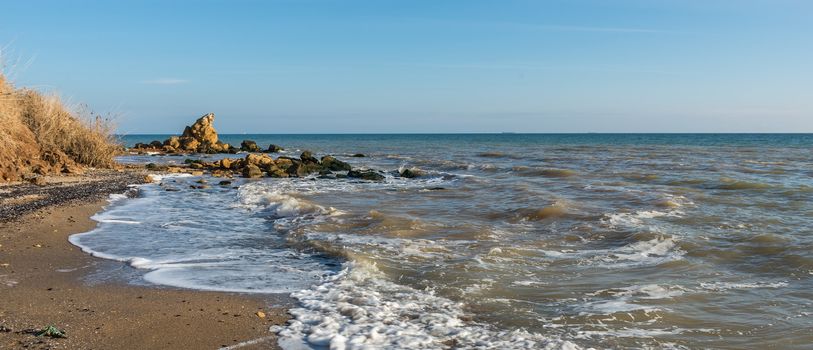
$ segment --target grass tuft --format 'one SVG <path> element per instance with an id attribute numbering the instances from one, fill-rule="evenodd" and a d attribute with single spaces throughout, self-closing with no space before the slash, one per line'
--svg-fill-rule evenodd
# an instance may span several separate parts
<path id="1" fill-rule="evenodd" d="M 85 107 L 69 109 L 57 95 L 48 95 L 33 90 L 16 88 L 6 80 L 5 76 L 0 73 L 0 181 L 11 181 L 18 180 L 29 173 L 46 174 L 55 174 L 72 171 L 82 166 L 108 168 L 116 165 L 113 157 L 121 151 L 121 146 L 114 136 L 114 127 L 111 119 L 95 115 Z"/>

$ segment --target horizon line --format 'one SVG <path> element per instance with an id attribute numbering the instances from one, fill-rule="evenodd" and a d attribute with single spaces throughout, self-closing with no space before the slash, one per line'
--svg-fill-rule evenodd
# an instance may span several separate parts
<path id="1" fill-rule="evenodd" d="M 813 135 L 813 131 L 805 132 L 509 132 L 504 132 L 322 132 L 300 133 L 295 132 L 287 133 L 218 133 L 219 136 L 224 135 L 331 135 Z M 114 133 L 115 136 L 139 136 L 162 135 L 178 135 L 181 133 Z"/>

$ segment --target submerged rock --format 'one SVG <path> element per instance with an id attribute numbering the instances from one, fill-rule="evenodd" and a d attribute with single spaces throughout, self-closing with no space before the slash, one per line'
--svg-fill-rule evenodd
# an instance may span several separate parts
<path id="1" fill-rule="evenodd" d="M 422 171 L 418 169 L 411 169 L 407 168 L 400 171 L 399 175 L 404 178 L 412 178 L 419 177 L 424 175 L 426 174 Z"/>
<path id="2" fill-rule="evenodd" d="M 381 181 L 385 179 L 385 176 L 371 169 L 365 170 L 352 170 L 348 172 L 347 176 L 351 178 L 358 178 L 363 180 L 374 181 Z"/>
<path id="3" fill-rule="evenodd" d="M 359 153 L 355 153 L 357 154 L 354 154 L 350 157 L 366 157 L 366 155 Z"/>
<path id="4" fill-rule="evenodd" d="M 268 148 L 265 152 L 268 153 L 277 153 L 285 149 L 275 144 L 270 144 Z"/>

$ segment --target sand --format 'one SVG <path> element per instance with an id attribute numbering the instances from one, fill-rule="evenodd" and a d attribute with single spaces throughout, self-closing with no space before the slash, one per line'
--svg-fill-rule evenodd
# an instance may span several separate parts
<path id="1" fill-rule="evenodd" d="M 70 234 L 89 231 L 97 224 L 89 218 L 107 204 L 105 200 L 94 199 L 87 201 L 73 200 L 67 203 L 49 205 L 0 223 L 0 348 L 65 349 L 213 349 L 229 346 L 241 349 L 277 348 L 275 336 L 268 330 L 270 326 L 284 323 L 288 318 L 285 307 L 290 302 L 284 297 L 185 290 L 148 285 L 135 285 L 122 278 L 101 278 L 97 276 L 121 276 L 113 268 L 136 275 L 135 270 L 126 265 L 89 256 L 66 240 Z M 66 332 L 67 338 L 36 337 L 26 330 L 42 328 L 51 324 Z M 16 201 L 43 200 L 35 196 L 27 199 L 6 199 L 9 205 Z M 258 317 L 257 311 L 265 312 L 265 318 Z"/>

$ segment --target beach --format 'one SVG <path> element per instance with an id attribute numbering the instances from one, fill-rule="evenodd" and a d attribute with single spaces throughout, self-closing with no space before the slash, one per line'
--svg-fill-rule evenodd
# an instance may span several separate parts
<path id="1" fill-rule="evenodd" d="M 98 224 L 89 217 L 100 212 L 107 203 L 108 190 L 120 190 L 122 186 L 104 186 L 102 182 L 111 183 L 117 181 L 107 174 L 94 181 L 93 173 L 79 177 L 53 178 L 51 187 L 68 186 L 72 183 L 85 183 L 102 190 L 86 190 L 81 198 L 57 200 L 41 197 L 29 202 L 31 210 L 21 209 L 0 224 L 0 313 L 0 348 L 66 349 L 212 349 L 250 342 L 240 349 L 276 348 L 276 340 L 268 328 L 288 319 L 284 308 L 277 306 L 285 302 L 268 296 L 186 290 L 133 284 L 119 278 L 113 278 L 112 270 L 128 268 L 122 264 L 92 257 L 67 241 L 68 235 L 89 231 Z M 66 338 L 36 337 L 27 330 L 42 328 L 52 324 L 67 334 Z M 29 188 L 27 183 L 0 187 L 0 192 L 25 189 L 39 193 L 48 188 Z M 2 201 L 4 215 L 12 205 L 18 209 L 25 196 Z M 142 177 L 144 172 L 112 176 L 126 182 Z M 257 311 L 264 313 L 264 318 L 258 317 Z M 62 194 L 72 192 L 63 188 Z"/>

